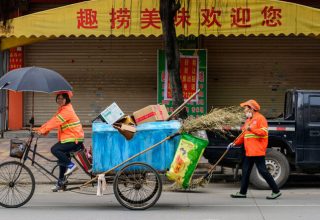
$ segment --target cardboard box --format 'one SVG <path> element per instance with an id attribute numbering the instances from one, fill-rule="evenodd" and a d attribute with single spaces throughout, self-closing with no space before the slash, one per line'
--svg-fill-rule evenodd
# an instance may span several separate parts
<path id="1" fill-rule="evenodd" d="M 136 125 L 134 120 L 133 117 L 133 116 L 126 115 L 124 116 L 119 120 L 115 123 L 117 123 L 129 125 L 135 126 Z"/>
<path id="2" fill-rule="evenodd" d="M 108 124 L 112 124 L 119 120 L 120 118 L 124 116 L 124 114 L 117 104 L 115 102 L 108 106 L 102 113 L 101 111 L 100 115 L 104 121 L 108 123 Z"/>
<path id="3" fill-rule="evenodd" d="M 137 125 L 147 122 L 162 121 L 166 120 L 169 116 L 166 108 L 165 105 L 150 105 L 133 113 L 134 118 Z"/>
<path id="4" fill-rule="evenodd" d="M 134 135 L 135 131 L 136 133 L 136 128 L 133 126 L 128 125 L 124 124 L 116 123 L 112 126 L 115 128 L 128 140 L 132 139 Z"/>

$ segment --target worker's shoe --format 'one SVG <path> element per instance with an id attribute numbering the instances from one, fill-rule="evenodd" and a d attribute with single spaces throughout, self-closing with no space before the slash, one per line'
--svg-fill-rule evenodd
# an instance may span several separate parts
<path id="1" fill-rule="evenodd" d="M 233 198 L 246 198 L 246 194 L 241 194 L 240 192 L 236 192 L 236 193 L 229 195 Z"/>
<path id="2" fill-rule="evenodd" d="M 266 197 L 266 199 L 275 199 L 281 196 L 281 192 L 275 193 L 272 192 L 271 195 Z"/>
<path id="3" fill-rule="evenodd" d="M 67 176 L 69 175 L 77 169 L 79 168 L 76 166 L 77 165 L 71 162 L 67 167 L 67 170 L 64 175 Z"/>
<path id="4" fill-rule="evenodd" d="M 50 189 L 54 192 L 63 191 L 67 188 L 66 187 L 63 182 L 64 181 L 60 181 L 60 180 L 56 183 L 57 184 Z"/>

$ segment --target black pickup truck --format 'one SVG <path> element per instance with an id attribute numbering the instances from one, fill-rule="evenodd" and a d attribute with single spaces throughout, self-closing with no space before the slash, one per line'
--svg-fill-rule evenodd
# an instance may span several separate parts
<path id="1" fill-rule="evenodd" d="M 285 99 L 284 112 L 282 117 L 276 119 L 268 120 L 269 129 L 269 141 L 266 158 L 266 164 L 268 169 L 280 187 L 286 183 L 291 172 L 310 173 L 320 173 L 320 91 L 312 90 L 288 90 L 285 95 Z M 204 153 L 204 157 L 211 163 L 215 163 L 225 150 L 228 143 L 232 141 L 221 137 L 213 133 L 208 133 L 209 144 Z M 222 166 L 235 168 L 236 173 L 241 164 L 244 153 L 243 147 L 232 148 L 221 162 Z M 266 183 L 254 167 L 249 181 L 257 188 L 264 189 L 268 187 Z M 240 131 L 235 131 L 236 136 Z"/>

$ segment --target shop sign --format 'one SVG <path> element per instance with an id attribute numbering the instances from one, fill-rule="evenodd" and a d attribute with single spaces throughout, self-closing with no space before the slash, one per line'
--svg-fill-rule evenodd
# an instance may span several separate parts
<path id="1" fill-rule="evenodd" d="M 320 10 L 313 8 L 281 1 L 263 0 L 181 0 L 181 7 L 176 13 L 174 19 L 177 35 L 190 36 L 197 36 L 202 35 L 206 36 L 213 35 L 217 36 L 240 35 L 248 36 L 253 35 L 257 36 L 261 34 L 267 35 L 272 34 L 276 35 L 283 34 L 287 35 L 292 34 L 311 34 L 320 35 Z M 160 0 L 96 0 L 83 2 L 23 16 L 13 19 L 9 29 L 0 29 L 0 37 L 22 36 L 29 37 L 76 36 L 132 36 L 130 35 L 138 36 L 142 35 L 147 36 L 159 36 L 163 34 L 160 13 Z"/>
<path id="2" fill-rule="evenodd" d="M 189 116 L 197 116 L 201 115 L 206 114 L 207 110 L 207 96 L 206 98 L 207 90 L 207 50 L 180 50 L 180 77 L 182 84 L 182 88 L 183 96 L 185 100 L 187 99 L 200 88 L 199 94 L 192 99 L 186 107 Z M 171 87 L 169 74 L 167 68 L 165 54 L 164 50 L 158 50 L 158 72 L 157 76 L 158 84 L 158 103 L 165 104 L 169 113 L 173 113 L 174 109 L 172 105 L 172 91 Z"/>
<path id="3" fill-rule="evenodd" d="M 21 68 L 23 65 L 23 51 L 22 47 L 15 47 L 17 48 L 12 48 L 10 49 L 9 58 L 9 71 L 12 70 L 19 68 Z"/>

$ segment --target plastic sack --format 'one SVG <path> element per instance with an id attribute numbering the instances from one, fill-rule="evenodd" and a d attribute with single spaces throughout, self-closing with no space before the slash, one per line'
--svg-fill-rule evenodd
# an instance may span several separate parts
<path id="1" fill-rule="evenodd" d="M 180 186 L 185 189 L 189 187 L 190 181 L 196 167 L 202 155 L 204 150 L 208 144 L 208 140 L 203 139 L 193 136 L 189 134 L 182 134 L 181 138 L 172 163 L 169 170 L 166 175 L 169 180 L 173 180 Z"/>

